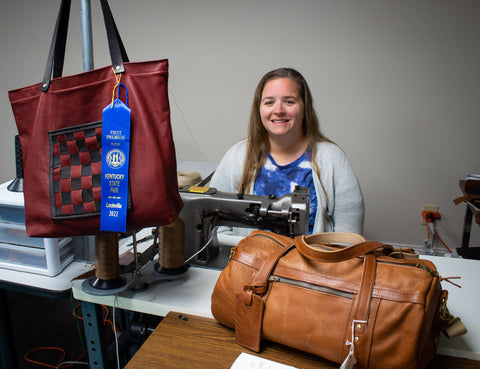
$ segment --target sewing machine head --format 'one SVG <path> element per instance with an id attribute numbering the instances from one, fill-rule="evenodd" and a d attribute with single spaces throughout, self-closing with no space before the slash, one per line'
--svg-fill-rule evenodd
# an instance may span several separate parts
<path id="1" fill-rule="evenodd" d="M 185 186 L 179 189 L 184 205 L 180 217 L 185 223 L 184 257 L 190 259 L 188 263 L 223 269 L 227 264 L 231 246 L 237 245 L 238 241 L 249 233 L 248 228 L 269 230 L 273 232 L 292 237 L 308 233 L 309 188 L 297 187 L 293 193 L 285 195 L 279 198 L 253 195 L 235 194 L 218 191 L 214 188 L 190 186 Z"/>

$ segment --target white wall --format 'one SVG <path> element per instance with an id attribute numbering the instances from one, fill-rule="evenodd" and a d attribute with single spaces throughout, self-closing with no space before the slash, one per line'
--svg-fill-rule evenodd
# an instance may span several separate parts
<path id="1" fill-rule="evenodd" d="M 263 74 L 276 67 L 289 66 L 300 70 L 309 82 L 324 133 L 345 150 L 360 180 L 366 203 L 366 238 L 403 244 L 422 244 L 427 235 L 419 215 L 423 204 L 439 204 L 442 217 L 437 230 L 451 249 L 460 245 L 465 205 L 454 206 L 453 199 L 461 194 L 457 181 L 470 173 L 480 173 L 478 137 L 480 132 L 480 2 L 473 0 L 296 0 L 163 0 L 111 0 L 111 6 L 131 60 L 168 58 L 171 64 L 170 93 L 174 135 L 178 159 L 218 162 L 229 146 L 244 137 L 254 88 Z M 13 137 L 16 130 L 7 95 L 8 90 L 40 81 L 59 2 L 55 0 L 8 0 L 3 2 L 0 17 L 0 112 L 2 119 L 0 142 L 0 180 L 5 181 L 14 175 Z M 71 29 L 65 74 L 82 72 L 79 10 L 80 0 L 73 0 Z M 105 51 L 106 43 L 97 0 L 92 0 L 95 66 L 99 67 L 110 64 Z M 473 226 L 472 244 L 480 245 L 479 227 Z"/>

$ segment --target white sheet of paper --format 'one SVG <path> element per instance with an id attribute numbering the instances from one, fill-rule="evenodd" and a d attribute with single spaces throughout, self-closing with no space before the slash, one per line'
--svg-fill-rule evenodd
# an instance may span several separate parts
<path id="1" fill-rule="evenodd" d="M 237 358 L 231 367 L 231 369 L 299 369 L 294 367 L 286 365 L 269 360 L 260 357 L 245 353 L 241 353 Z"/>

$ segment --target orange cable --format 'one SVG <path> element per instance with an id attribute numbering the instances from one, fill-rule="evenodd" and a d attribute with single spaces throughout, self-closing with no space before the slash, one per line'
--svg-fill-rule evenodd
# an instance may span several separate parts
<path id="1" fill-rule="evenodd" d="M 440 241 L 444 246 L 450 253 L 453 253 L 451 249 L 446 245 L 438 233 L 434 225 L 433 230 L 434 232 Z M 425 212 L 422 212 L 422 215 L 424 220 L 426 224 L 427 230 L 427 235 L 429 239 L 430 237 L 430 232 L 429 228 L 428 223 L 433 223 L 433 221 L 431 222 L 428 221 L 426 216 Z"/>
<path id="2" fill-rule="evenodd" d="M 33 349 L 28 352 L 24 355 L 24 360 L 31 363 L 43 366 L 50 368 L 56 368 L 59 364 L 63 362 L 66 355 L 66 351 L 64 349 L 56 347 L 41 347 L 39 348 Z M 54 350 L 59 351 L 63 354 L 62 355 L 60 359 L 56 364 L 52 365 L 53 364 L 44 363 L 31 359 L 27 356 L 35 352 L 42 351 L 44 350 Z"/>
<path id="3" fill-rule="evenodd" d="M 109 311 L 107 306 L 103 305 L 101 305 L 102 307 L 105 311 L 105 316 L 102 321 L 103 321 L 104 326 L 108 323 L 111 325 L 113 334 L 116 334 L 116 327 L 113 326 L 113 322 L 111 320 L 107 319 L 109 315 Z M 76 314 L 76 310 L 81 306 L 81 304 L 77 304 L 74 309 L 73 312 L 73 316 L 80 320 L 83 320 L 83 317 Z"/>
<path id="4" fill-rule="evenodd" d="M 428 221 L 426 217 L 426 216 L 425 212 L 422 212 L 423 219 L 424 219 L 427 230 L 427 238 L 430 238 L 430 231 L 428 225 L 429 222 Z"/>
<path id="5" fill-rule="evenodd" d="M 58 347 L 40 347 L 31 350 L 27 352 L 24 356 L 24 360 L 31 363 L 38 365 L 43 366 L 50 368 L 56 368 L 64 361 L 66 354 L 65 349 Z M 45 351 L 50 350 L 61 351 L 62 355 L 58 362 L 54 365 L 46 363 L 41 362 L 30 358 L 29 355 L 36 352 L 41 351 Z M 83 317 L 77 315 L 76 311 L 82 304 L 77 304 L 72 311 L 73 315 L 76 319 L 83 320 Z M 76 361 L 81 360 L 88 352 L 85 352 L 79 356 Z M 67 364 L 63 367 L 67 368 L 75 364 Z M 108 317 L 108 309 L 106 306 L 102 305 L 107 312 Z"/>
<path id="6" fill-rule="evenodd" d="M 436 235 L 441 242 L 450 253 L 452 253 L 452 250 L 447 246 L 439 235 L 435 228 L 434 227 L 434 231 Z"/>
<path id="7" fill-rule="evenodd" d="M 63 362 L 66 355 L 66 351 L 62 348 L 56 347 L 42 347 L 31 350 L 24 355 L 24 360 L 31 363 L 38 365 L 43 366 L 50 368 L 56 368 Z M 55 364 L 54 365 L 37 361 L 29 358 L 28 355 L 35 352 L 41 351 L 45 351 L 46 350 L 54 350 L 62 352 L 62 356 L 60 360 Z M 79 356 L 75 361 L 79 361 L 85 356 L 87 352 L 85 352 Z M 62 367 L 67 368 L 76 364 L 64 364 L 66 365 L 62 365 Z"/>

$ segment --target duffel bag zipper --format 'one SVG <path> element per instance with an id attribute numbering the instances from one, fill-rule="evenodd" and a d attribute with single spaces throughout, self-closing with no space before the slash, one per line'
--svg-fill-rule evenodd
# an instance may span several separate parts
<path id="1" fill-rule="evenodd" d="M 300 287 L 320 292 L 350 299 L 353 299 L 354 295 L 353 293 L 342 291 L 332 288 L 318 285 L 303 281 L 300 281 L 274 275 L 269 277 L 269 281 L 273 282 L 277 282 Z"/>
<path id="2" fill-rule="evenodd" d="M 283 247 L 285 247 L 287 246 L 274 238 L 268 235 L 264 234 L 255 234 L 250 236 L 251 238 L 256 237 L 261 237 L 266 238 L 273 241 L 274 242 Z"/>
<path id="3" fill-rule="evenodd" d="M 353 298 L 354 294 L 349 292 L 342 291 L 329 287 L 318 285 L 311 283 L 278 276 L 279 275 L 273 275 L 269 277 L 269 281 L 274 282 L 278 282 L 308 289 L 316 291 L 334 295 L 351 299 Z M 393 262 L 379 261 L 381 263 L 391 264 L 400 266 L 415 267 L 423 270 L 429 273 L 433 277 L 438 277 L 438 273 L 423 265 L 419 264 L 415 265 L 411 264 L 402 264 Z"/>
<path id="4" fill-rule="evenodd" d="M 427 272 L 433 277 L 439 277 L 438 272 L 436 272 L 428 267 L 421 264 L 405 264 L 398 262 L 389 261 L 381 260 L 377 260 L 377 263 L 387 264 L 400 266 L 409 267 L 413 267 L 418 268 Z"/>
<path id="5" fill-rule="evenodd" d="M 251 238 L 255 237 L 259 237 L 266 238 L 270 240 L 283 247 L 286 247 L 286 245 L 280 242 L 274 238 L 265 234 L 255 234 L 250 236 Z M 238 246 L 236 247 L 232 247 L 230 251 L 230 254 L 228 260 L 228 264 L 231 261 L 235 253 Z"/>

